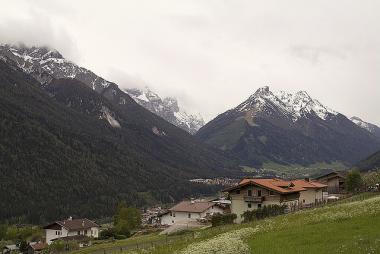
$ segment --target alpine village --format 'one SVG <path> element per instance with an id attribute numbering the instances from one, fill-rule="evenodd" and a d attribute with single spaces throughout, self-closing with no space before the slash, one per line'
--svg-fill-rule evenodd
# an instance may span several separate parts
<path id="1" fill-rule="evenodd" d="M 121 81 L 111 75 L 100 76 L 97 72 L 78 65 L 72 56 L 66 58 L 50 40 L 30 43 L 26 41 L 10 42 L 5 35 L 0 45 L 0 247 L 3 254 L 51 254 L 178 253 L 182 254 L 225 253 L 231 254 L 268 253 L 380 253 L 380 127 L 363 119 L 367 116 L 352 116 L 348 110 L 334 109 L 320 101 L 327 101 L 328 91 L 317 99 L 306 85 L 302 90 L 253 84 L 248 88 L 252 91 L 231 107 L 219 93 L 204 88 L 209 100 L 220 100 L 225 108 L 205 121 L 201 115 L 206 114 L 208 103 L 203 106 L 204 112 L 190 114 L 189 104 L 179 92 L 178 99 L 173 96 L 160 96 L 153 86 Z M 220 85 L 218 89 L 231 96 L 239 86 L 231 87 Z M 109 50 L 94 42 L 99 52 L 99 58 Z M 6 31 L 0 21 L 0 41 Z M 47 7 L 61 1 L 42 1 Z M 204 73 L 194 73 L 194 79 L 202 79 Z M 101 60 L 92 66 L 100 66 L 109 64 Z M 358 100 L 350 104 L 367 104 Z M 112 18 L 110 13 L 105 18 Z"/>

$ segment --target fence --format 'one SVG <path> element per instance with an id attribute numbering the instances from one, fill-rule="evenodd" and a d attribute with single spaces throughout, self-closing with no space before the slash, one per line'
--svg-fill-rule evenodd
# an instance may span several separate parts
<path id="1" fill-rule="evenodd" d="M 127 251 L 139 250 L 151 248 L 159 246 L 168 245 L 175 243 L 173 242 L 184 241 L 189 241 L 195 238 L 195 236 L 194 232 L 179 235 L 167 236 L 164 237 L 159 239 L 134 243 L 127 243 L 124 245 L 119 245 L 117 246 L 100 248 L 92 251 L 86 251 L 86 249 L 80 249 L 78 252 L 79 254 L 83 250 L 83 253 L 104 254 L 118 254 Z M 67 253 L 71 253 L 69 252 L 62 252 L 61 254 Z M 97 245 L 91 245 L 93 246 L 91 247 L 95 246 Z M 75 251 L 72 253 L 76 253 Z"/>

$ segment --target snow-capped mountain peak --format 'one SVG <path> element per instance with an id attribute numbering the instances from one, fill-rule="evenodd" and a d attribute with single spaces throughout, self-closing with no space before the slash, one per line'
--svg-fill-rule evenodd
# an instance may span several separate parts
<path id="1" fill-rule="evenodd" d="M 304 116 L 310 114 L 314 114 L 320 118 L 326 121 L 328 115 L 332 114 L 337 115 L 338 113 L 326 107 L 317 100 L 312 98 L 306 91 L 299 91 L 295 93 L 291 93 L 284 91 L 276 91 L 272 92 L 268 86 L 260 88 L 244 102 L 235 109 L 238 111 L 244 111 L 253 110 L 257 111 L 262 110 L 266 107 L 276 108 L 276 110 L 281 112 L 286 115 L 290 116 L 295 121 Z"/>
<path id="2" fill-rule="evenodd" d="M 189 114 L 183 110 L 179 107 L 177 99 L 170 97 L 166 97 L 162 99 L 158 94 L 154 92 L 148 87 L 145 87 L 141 89 L 134 88 L 125 90 L 136 102 L 150 111 L 158 115 L 163 118 L 167 121 L 183 129 L 192 134 L 196 133 L 204 124 L 203 118 L 199 115 L 195 115 Z"/>

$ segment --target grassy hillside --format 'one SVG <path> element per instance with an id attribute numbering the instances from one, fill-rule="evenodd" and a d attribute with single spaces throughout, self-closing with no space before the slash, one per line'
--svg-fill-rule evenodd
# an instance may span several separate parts
<path id="1" fill-rule="evenodd" d="M 363 171 L 370 170 L 380 169 L 380 151 L 359 162 L 356 166 L 358 168 Z"/>
<path id="2" fill-rule="evenodd" d="M 329 253 L 380 253 L 380 202 L 380 195 L 365 194 L 321 208 L 312 209 L 242 225 L 234 225 L 207 229 L 195 232 L 195 239 L 184 239 L 172 244 L 144 250 L 144 253 L 153 253 L 157 254 L 168 253 L 193 254 L 220 253 L 236 254 L 261 253 Z"/>

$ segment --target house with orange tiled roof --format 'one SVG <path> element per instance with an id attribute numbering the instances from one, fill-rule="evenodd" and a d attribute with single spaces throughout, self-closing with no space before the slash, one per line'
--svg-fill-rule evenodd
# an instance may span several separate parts
<path id="1" fill-rule="evenodd" d="M 243 179 L 238 185 L 225 189 L 224 192 L 228 192 L 231 202 L 231 212 L 237 215 L 236 223 L 239 223 L 243 220 L 242 215 L 244 212 L 260 208 L 267 205 L 275 204 L 279 205 L 286 204 L 290 209 L 299 205 L 299 199 L 301 191 L 306 191 L 306 189 L 298 185 L 293 184 L 292 182 L 279 179 Z"/>
<path id="2" fill-rule="evenodd" d="M 300 180 L 292 180 L 292 183 L 297 187 L 305 189 L 305 190 L 300 192 L 299 203 L 300 206 L 311 206 L 323 202 L 323 192 L 327 189 L 328 185 L 315 181 L 311 181 L 308 179 L 302 179 Z"/>

